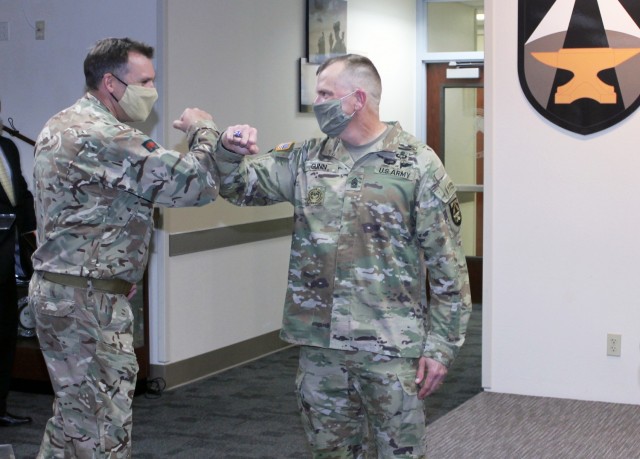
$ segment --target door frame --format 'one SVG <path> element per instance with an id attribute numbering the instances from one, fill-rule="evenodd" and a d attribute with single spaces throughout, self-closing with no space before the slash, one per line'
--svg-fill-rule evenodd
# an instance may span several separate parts
<path id="1" fill-rule="evenodd" d="M 484 88 L 484 63 L 475 60 L 466 62 L 455 62 L 459 66 L 473 65 L 480 68 L 479 79 L 469 79 L 447 78 L 446 71 L 451 65 L 446 62 L 424 62 L 425 77 L 426 113 L 425 127 L 426 131 L 426 142 L 436 153 L 446 166 L 444 138 L 444 111 L 445 91 L 449 88 Z M 481 231 L 476 231 L 475 240 L 479 255 L 475 256 L 467 256 L 467 264 L 469 271 L 472 301 L 477 304 L 482 303 L 483 275 L 483 260 L 482 256 L 483 244 L 483 213 L 484 205 L 482 184 L 477 193 L 476 222 Z M 477 173 L 476 180 L 484 184 L 484 161 L 481 156 L 477 161 Z M 481 92 L 481 104 L 484 108 L 484 92 Z"/>

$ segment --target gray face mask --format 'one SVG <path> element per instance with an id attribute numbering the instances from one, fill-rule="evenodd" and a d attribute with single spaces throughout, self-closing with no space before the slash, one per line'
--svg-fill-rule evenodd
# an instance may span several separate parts
<path id="1" fill-rule="evenodd" d="M 357 91 L 353 91 L 339 99 L 334 99 L 313 105 L 313 109 L 320 128 L 328 137 L 338 137 L 346 128 L 356 112 L 355 110 L 351 115 L 346 115 L 342 109 L 342 100 L 354 94 Z"/>

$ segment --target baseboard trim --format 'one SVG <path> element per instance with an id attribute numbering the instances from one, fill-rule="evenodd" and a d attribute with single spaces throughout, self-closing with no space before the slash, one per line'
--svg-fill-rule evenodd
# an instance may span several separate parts
<path id="1" fill-rule="evenodd" d="M 150 379 L 161 378 L 166 382 L 166 389 L 173 389 L 259 358 L 292 346 L 279 338 L 279 329 L 278 330 L 191 358 L 167 365 L 150 364 Z"/>

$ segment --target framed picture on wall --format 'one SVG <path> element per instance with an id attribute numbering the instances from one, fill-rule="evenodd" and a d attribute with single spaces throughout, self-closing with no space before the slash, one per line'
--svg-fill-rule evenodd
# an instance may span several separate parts
<path id="1" fill-rule="evenodd" d="M 329 57 L 346 54 L 347 50 L 347 0 L 308 0 L 308 22 L 307 26 L 308 34 L 308 62 L 311 64 L 320 64 Z"/>
<path id="2" fill-rule="evenodd" d="M 312 106 L 316 96 L 315 94 L 316 74 L 319 64 L 310 64 L 306 58 L 300 58 L 300 95 L 299 112 L 306 113 L 313 113 Z"/>

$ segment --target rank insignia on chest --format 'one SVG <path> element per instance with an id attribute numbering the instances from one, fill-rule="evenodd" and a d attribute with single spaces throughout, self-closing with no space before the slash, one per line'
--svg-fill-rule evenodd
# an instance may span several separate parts
<path id="1" fill-rule="evenodd" d="M 308 190 L 307 197 L 307 205 L 311 206 L 315 206 L 320 205 L 324 202 L 324 198 L 325 194 L 324 188 L 320 187 L 315 187 Z"/>
<path id="2" fill-rule="evenodd" d="M 363 180 L 364 179 L 360 176 L 356 176 L 352 177 L 347 180 L 346 189 L 348 191 L 360 191 L 362 186 Z"/>
<path id="3" fill-rule="evenodd" d="M 142 143 L 142 145 L 147 151 L 151 153 L 159 148 L 159 146 L 156 142 L 151 139 L 148 139 Z"/>

